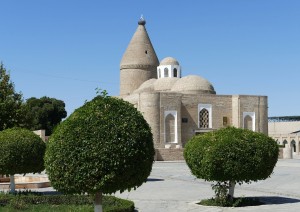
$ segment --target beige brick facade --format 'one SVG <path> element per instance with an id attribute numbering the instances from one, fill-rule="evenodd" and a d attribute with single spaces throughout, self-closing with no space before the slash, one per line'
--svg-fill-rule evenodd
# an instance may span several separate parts
<path id="1" fill-rule="evenodd" d="M 144 25 L 139 24 L 137 31 L 134 35 L 122 59 L 120 69 L 121 89 L 120 94 L 122 98 L 134 104 L 143 115 L 151 127 L 156 151 L 156 160 L 183 160 L 183 149 L 187 142 L 197 133 L 203 133 L 229 126 L 241 127 L 268 134 L 268 102 L 266 96 L 241 95 L 217 95 L 211 83 L 205 79 L 199 76 L 187 76 L 182 78 L 177 75 L 177 71 L 180 67 L 177 60 L 169 57 L 163 61 L 163 66 L 159 66 L 157 63 L 155 52 Z M 157 64 L 157 69 L 159 74 L 148 76 L 146 72 L 152 72 L 153 64 Z M 176 70 L 168 70 L 167 67 L 176 67 Z M 145 52 L 149 53 L 149 49 L 152 49 L 150 58 Z M 174 76 L 169 73 L 176 73 Z M 167 64 L 169 60 L 171 64 Z"/>

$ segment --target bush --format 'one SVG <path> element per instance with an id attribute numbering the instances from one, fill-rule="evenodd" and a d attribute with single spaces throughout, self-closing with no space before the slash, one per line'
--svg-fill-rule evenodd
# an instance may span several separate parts
<path id="1" fill-rule="evenodd" d="M 112 194 L 119 190 L 122 192 L 139 186 L 146 181 L 151 171 L 155 153 L 153 143 L 151 130 L 148 124 L 143 117 L 131 103 L 116 98 L 104 95 L 98 96 L 77 110 L 56 128 L 49 141 L 45 157 L 45 166 L 52 186 L 59 191 L 65 193 L 82 193 L 97 194 L 95 199 L 102 195 L 98 192 Z"/>
<path id="2" fill-rule="evenodd" d="M 0 174 L 5 175 L 23 174 L 28 173 L 33 173 L 40 172 L 44 170 L 44 161 L 43 159 L 46 147 L 45 143 L 43 142 L 41 138 L 32 132 L 26 129 L 18 128 L 12 128 L 0 132 Z"/>
<path id="3" fill-rule="evenodd" d="M 239 198 L 234 198 L 231 200 L 226 201 L 226 203 L 221 203 L 215 199 L 207 199 L 201 200 L 198 204 L 202 205 L 211 206 L 228 207 L 239 207 L 252 206 L 256 206 L 264 204 L 265 203 L 260 202 L 258 198 L 241 197 Z"/>
<path id="4" fill-rule="evenodd" d="M 39 193 L 33 192 L 35 193 L 24 193 L 15 195 L 9 194 L 3 194 L 5 193 L 0 194 L 0 206 L 4 207 L 7 206 L 11 208 L 20 210 L 30 208 L 30 206 L 37 205 L 53 206 L 56 205 L 66 205 L 85 206 L 83 205 L 90 206 L 93 204 L 93 200 L 91 196 L 85 195 L 43 195 Z M 113 196 L 104 196 L 103 201 L 104 211 L 119 212 L 130 212 L 134 211 L 134 205 L 133 201 L 121 199 Z"/>
<path id="5" fill-rule="evenodd" d="M 272 173 L 278 159 L 279 148 L 276 142 L 271 138 L 261 133 L 255 132 L 248 130 L 229 127 L 201 135 L 195 136 L 189 141 L 185 147 L 184 154 L 185 159 L 193 175 L 199 178 L 209 181 L 217 181 L 217 184 L 213 187 L 217 196 L 222 198 L 227 197 L 227 191 L 230 187 L 231 183 L 236 184 L 249 183 L 253 181 L 263 180 L 269 177 Z"/>

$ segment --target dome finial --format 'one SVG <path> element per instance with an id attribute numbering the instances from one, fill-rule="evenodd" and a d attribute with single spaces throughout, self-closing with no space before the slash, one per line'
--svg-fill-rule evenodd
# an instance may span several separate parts
<path id="1" fill-rule="evenodd" d="M 145 18 L 144 20 L 143 14 L 142 14 L 138 22 L 139 25 L 145 25 L 146 23 Z"/>

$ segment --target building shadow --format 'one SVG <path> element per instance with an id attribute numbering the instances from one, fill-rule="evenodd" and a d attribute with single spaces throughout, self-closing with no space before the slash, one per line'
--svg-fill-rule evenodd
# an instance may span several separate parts
<path id="1" fill-rule="evenodd" d="M 300 202 L 300 199 L 297 199 L 288 197 L 272 196 L 259 196 L 254 198 L 257 198 L 266 205 L 270 205 L 275 204 L 273 205 L 285 204 L 296 203 Z"/>
<path id="2" fill-rule="evenodd" d="M 151 182 L 164 181 L 164 179 L 154 178 L 149 178 L 148 177 L 147 182 Z"/>

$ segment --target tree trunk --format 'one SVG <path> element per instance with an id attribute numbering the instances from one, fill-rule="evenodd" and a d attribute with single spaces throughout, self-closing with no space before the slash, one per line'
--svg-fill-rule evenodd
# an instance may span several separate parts
<path id="1" fill-rule="evenodd" d="M 234 195 L 235 182 L 234 181 L 230 181 L 229 184 L 229 190 L 228 194 L 230 199 L 233 199 Z"/>
<path id="2" fill-rule="evenodd" d="M 14 175 L 10 175 L 10 191 L 11 193 L 15 193 L 15 182 Z"/>
<path id="3" fill-rule="evenodd" d="M 95 194 L 94 205 L 94 212 L 100 212 L 104 211 L 102 209 L 102 192 L 100 191 Z"/>

